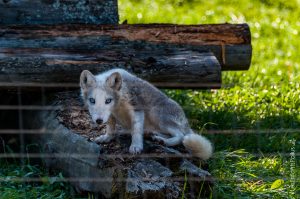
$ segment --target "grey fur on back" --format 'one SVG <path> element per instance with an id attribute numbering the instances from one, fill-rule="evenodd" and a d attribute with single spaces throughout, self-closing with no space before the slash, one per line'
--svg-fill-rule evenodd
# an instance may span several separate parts
<path id="1" fill-rule="evenodd" d="M 113 73 L 116 72 L 120 73 L 122 78 L 122 86 L 120 92 L 123 93 L 119 96 L 131 104 L 135 110 L 141 110 L 145 112 L 145 118 L 148 122 L 153 123 L 159 121 L 158 125 L 153 125 L 160 130 L 164 126 L 173 126 L 174 128 L 178 128 L 185 134 L 190 133 L 190 127 L 187 120 L 183 110 L 175 101 L 171 99 L 167 96 L 161 91 L 148 82 L 122 69 L 112 69 L 95 77 L 101 81 Z M 152 130 L 151 128 L 148 130 Z"/>
<path id="2" fill-rule="evenodd" d="M 192 154 L 205 160 L 211 157 L 213 150 L 212 146 L 209 140 L 202 136 L 193 132 L 190 127 L 183 110 L 175 101 L 169 98 L 161 91 L 146 81 L 133 75 L 122 69 L 113 69 L 95 76 L 88 71 L 83 71 L 80 78 L 80 83 L 82 91 L 82 95 L 85 100 L 93 119 L 97 123 L 107 122 L 107 129 L 106 134 L 98 136 L 95 141 L 99 143 L 110 142 L 114 136 L 115 123 L 118 122 L 131 133 L 132 139 L 131 145 L 129 148 L 129 152 L 134 154 L 139 153 L 143 150 L 143 136 L 144 132 L 151 132 L 153 139 L 160 141 L 169 146 L 174 146 L 182 143 Z M 93 100 L 88 103 L 88 98 Z M 109 99 L 108 103 L 105 102 Z"/>

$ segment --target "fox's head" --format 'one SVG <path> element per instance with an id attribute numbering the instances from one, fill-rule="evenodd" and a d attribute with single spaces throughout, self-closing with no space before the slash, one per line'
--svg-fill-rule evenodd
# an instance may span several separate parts
<path id="1" fill-rule="evenodd" d="M 119 72 L 114 72 L 108 76 L 101 79 L 96 78 L 90 71 L 84 70 L 81 74 L 80 78 L 80 82 L 81 92 L 85 105 L 87 105 L 88 109 L 93 121 L 98 124 L 106 123 L 111 115 L 112 111 L 118 103 L 119 98 L 119 94 L 122 84 L 122 78 Z"/>

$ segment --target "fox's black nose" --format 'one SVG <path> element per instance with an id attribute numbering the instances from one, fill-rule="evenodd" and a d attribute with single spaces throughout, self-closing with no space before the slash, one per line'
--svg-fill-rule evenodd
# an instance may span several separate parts
<path id="1" fill-rule="evenodd" d="M 97 119 L 96 122 L 98 124 L 102 124 L 103 122 L 103 120 L 101 119 Z"/>

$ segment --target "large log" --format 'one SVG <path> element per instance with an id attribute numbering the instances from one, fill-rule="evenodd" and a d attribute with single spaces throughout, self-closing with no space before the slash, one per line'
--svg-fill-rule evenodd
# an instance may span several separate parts
<path id="1" fill-rule="evenodd" d="M 115 61 L 115 56 L 129 56 L 133 57 L 144 51 L 149 53 L 155 50 L 164 49 L 167 51 L 176 49 L 191 50 L 199 52 L 212 52 L 217 58 L 222 66 L 222 70 L 247 70 L 250 65 L 252 52 L 251 43 L 251 36 L 248 24 L 225 24 L 203 25 L 167 25 L 149 24 L 147 25 L 103 25 L 99 26 L 89 25 L 76 25 L 44 26 L 2 26 L 0 32 L 0 48 L 13 51 L 16 48 L 52 49 L 63 49 L 72 51 L 73 53 L 105 51 L 112 52 L 111 58 Z"/>
<path id="2" fill-rule="evenodd" d="M 147 197 L 164 198 L 177 198 L 185 192 L 186 198 L 193 198 L 193 196 L 207 196 L 210 192 L 211 188 L 207 187 L 214 181 L 210 173 L 198 167 L 199 163 L 199 159 L 192 158 L 180 145 L 175 148 L 163 146 L 146 136 L 144 144 L 145 146 L 142 154 L 134 155 L 129 154 L 128 149 L 130 142 L 130 136 L 118 133 L 120 135 L 110 143 L 98 145 L 90 140 L 104 131 L 103 127 L 92 128 L 90 117 L 84 109 L 78 99 L 78 93 L 74 93 L 58 94 L 59 97 L 53 102 L 56 106 L 61 106 L 61 109 L 56 111 L 44 111 L 39 114 L 27 115 L 27 123 L 37 130 L 41 129 L 39 133 L 31 136 L 31 140 L 40 144 L 42 151 L 40 154 L 28 152 L 26 157 L 41 157 L 45 162 L 47 167 L 60 171 L 71 184 L 75 186 L 77 191 L 87 191 L 100 194 L 106 198 L 143 198 Z M 122 129 L 117 128 L 121 133 Z M 205 165 L 203 161 L 201 165 Z M 187 182 L 187 186 L 183 185 Z"/>
<path id="3" fill-rule="evenodd" d="M 66 24 L 73 23 L 96 24 L 118 24 L 118 13 L 117 0 L 49 0 L 0 0 L 0 24 L 60 24 L 62 23 Z"/>
<path id="4" fill-rule="evenodd" d="M 91 52 L 95 56 L 90 56 L 90 53 L 83 53 L 75 55 L 68 52 L 59 50 L 55 51 L 38 52 L 38 58 L 32 50 L 16 50 L 11 53 L 15 58 L 5 58 L 0 60 L 0 68 L 2 65 L 2 70 L 0 73 L 0 78 L 1 86 L 11 87 L 16 86 L 26 87 L 30 83 L 40 83 L 35 85 L 46 87 L 78 87 L 79 76 L 82 70 L 88 69 L 97 74 L 110 68 L 121 67 L 151 82 L 158 87 L 169 88 L 219 88 L 221 84 L 221 73 L 220 64 L 212 53 L 201 53 L 190 51 L 176 51 L 171 52 L 163 49 L 141 53 L 134 58 L 117 55 L 111 57 L 111 51 L 107 52 Z"/>
<path id="5" fill-rule="evenodd" d="M 224 70 L 248 69 L 251 59 L 251 40 L 249 28 L 246 24 L 236 25 L 227 24 L 190 26 L 164 25 L 155 25 L 109 25 L 95 26 L 91 25 L 49 26 L 3 26 L 0 32 L 0 50 L 1 56 L 0 65 L 1 69 L 0 76 L 0 82 L 39 83 L 43 82 L 62 83 L 73 83 L 77 84 L 80 71 L 84 69 L 89 69 L 94 72 L 99 72 L 115 67 L 122 67 L 144 78 L 161 87 L 180 87 L 215 88 L 220 86 L 221 79 L 220 74 L 220 66 Z"/>

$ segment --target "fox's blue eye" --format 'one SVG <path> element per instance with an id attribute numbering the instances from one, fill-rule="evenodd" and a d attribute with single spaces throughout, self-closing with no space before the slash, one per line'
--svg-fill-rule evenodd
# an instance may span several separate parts
<path id="1" fill-rule="evenodd" d="M 95 99 L 93 98 L 89 98 L 89 102 L 92 104 L 95 104 Z"/>
<path id="2" fill-rule="evenodd" d="M 109 98 L 105 100 L 105 104 L 107 104 L 111 103 L 112 99 L 110 98 Z"/>

